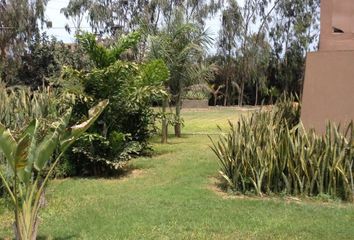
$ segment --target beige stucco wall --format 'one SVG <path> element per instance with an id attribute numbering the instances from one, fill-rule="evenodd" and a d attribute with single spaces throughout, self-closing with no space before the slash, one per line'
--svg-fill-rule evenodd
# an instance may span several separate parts
<path id="1" fill-rule="evenodd" d="M 321 24 L 320 47 L 320 51 L 327 51 L 350 50 L 354 50 L 354 0 L 321 0 Z M 334 27 L 343 31 L 343 33 L 333 33 L 333 27 Z"/>
<path id="2" fill-rule="evenodd" d="M 302 103 L 302 110 L 301 117 L 306 129 L 315 128 L 318 133 L 323 133 L 325 129 L 326 123 L 330 120 L 344 125 L 354 119 L 354 51 L 319 51 L 321 52 L 309 53 L 307 57 L 305 78 Z"/>

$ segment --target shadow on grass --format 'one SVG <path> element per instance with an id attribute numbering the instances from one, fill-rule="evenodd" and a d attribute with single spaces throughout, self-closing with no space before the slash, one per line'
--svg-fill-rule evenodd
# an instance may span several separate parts
<path id="1" fill-rule="evenodd" d="M 168 134 L 168 139 L 167 137 L 168 143 L 166 144 L 174 145 L 181 144 L 184 142 L 172 142 L 170 141 L 180 139 L 184 139 L 188 138 L 188 134 L 186 134 L 182 133 L 182 136 L 179 138 L 178 138 L 173 134 Z M 156 144 L 161 144 L 161 135 L 156 135 L 151 138 L 150 142 Z"/>
<path id="2" fill-rule="evenodd" d="M 147 169 L 148 168 L 136 166 L 128 162 L 121 167 L 115 170 L 114 173 L 108 175 L 88 176 L 77 176 L 65 178 L 59 178 L 56 180 L 64 180 L 68 179 L 79 180 L 85 179 L 90 180 L 118 180 L 122 178 L 126 178 L 134 174 L 134 172 L 138 171 L 142 171 Z"/>
<path id="3" fill-rule="evenodd" d="M 67 236 L 59 237 L 43 236 L 39 236 L 38 235 L 37 240 L 66 240 L 77 239 L 78 237 L 78 235 L 71 235 Z M 0 240 L 15 240 L 15 238 L 2 238 L 1 236 Z"/>
<path id="4" fill-rule="evenodd" d="M 77 239 L 78 237 L 78 235 L 70 235 L 66 236 L 59 237 L 43 236 L 39 236 L 38 235 L 37 240 L 66 240 Z"/>

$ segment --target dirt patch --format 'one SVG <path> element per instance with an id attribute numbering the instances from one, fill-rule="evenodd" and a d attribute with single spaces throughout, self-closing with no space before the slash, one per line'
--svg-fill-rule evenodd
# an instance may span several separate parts
<path id="1" fill-rule="evenodd" d="M 114 182 L 114 183 L 118 181 L 120 182 L 124 182 L 129 180 L 132 179 L 138 178 L 144 176 L 146 172 L 146 170 L 137 168 L 134 168 L 130 166 L 129 166 L 124 169 L 120 171 L 119 175 L 115 177 L 104 179 L 107 181 Z"/>
<path id="2" fill-rule="evenodd" d="M 140 177 L 144 175 L 146 171 L 142 169 L 134 169 L 127 174 L 126 175 L 119 178 L 117 179 L 122 180 L 127 180 L 131 178 L 136 178 Z"/>
<path id="3" fill-rule="evenodd" d="M 339 200 L 325 200 L 320 198 L 310 197 L 283 196 L 270 196 L 266 195 L 260 196 L 252 195 L 236 194 L 228 192 L 227 193 L 225 185 L 220 178 L 212 177 L 210 179 L 210 183 L 207 188 L 218 196 L 225 200 L 232 199 L 246 200 L 267 201 L 271 201 L 281 203 L 281 202 L 289 204 L 308 204 L 319 205 L 329 207 L 340 207 L 344 208 L 349 207 L 351 208 L 354 207 L 354 203 L 347 202 L 343 202 Z"/>
<path id="4" fill-rule="evenodd" d="M 266 196 L 261 196 L 263 197 L 257 196 L 252 196 L 240 194 L 236 194 L 228 192 L 227 193 L 225 185 L 220 179 L 213 177 L 211 179 L 211 183 L 208 187 L 209 189 L 217 195 L 224 199 L 238 199 L 257 200 L 271 200 L 271 198 Z"/>

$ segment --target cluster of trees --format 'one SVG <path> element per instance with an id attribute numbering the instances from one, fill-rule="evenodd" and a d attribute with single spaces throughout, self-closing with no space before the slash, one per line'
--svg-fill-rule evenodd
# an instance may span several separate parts
<path id="1" fill-rule="evenodd" d="M 319 0 L 286 0 L 246 0 L 242 1 L 232 0 L 176 0 L 124 1 L 120 0 L 110 1 L 72 0 L 62 11 L 68 19 L 72 20 L 76 28 L 75 31 L 80 31 L 81 23 L 86 15 L 93 32 L 100 34 L 107 34 L 112 37 L 141 28 L 146 29 L 150 34 L 162 37 L 174 37 L 175 30 L 182 24 L 191 24 L 200 29 L 205 29 L 205 23 L 210 18 L 221 18 L 220 31 L 217 40 L 217 54 L 199 57 L 189 58 L 188 67 L 193 67 L 196 71 L 196 65 L 203 63 L 214 76 L 213 79 L 204 75 L 203 84 L 209 85 L 211 104 L 226 105 L 260 104 L 262 101 L 271 103 L 283 92 L 301 94 L 306 51 L 317 48 L 319 29 Z M 175 88 L 183 87 L 175 79 L 181 79 L 177 72 L 172 75 L 170 87 L 176 98 L 176 103 L 181 94 L 176 94 Z M 184 87 L 195 83 L 198 79 L 187 79 L 193 76 L 190 71 L 185 71 L 189 75 L 182 80 Z M 181 52 L 181 45 L 169 45 L 170 50 Z M 140 48 L 140 53 L 143 57 L 147 49 L 145 44 Z M 177 61 L 169 68 L 175 71 L 179 57 L 173 56 Z M 205 41 L 197 44 L 206 50 Z M 189 41 L 193 40 L 194 34 L 188 34 Z M 168 53 L 164 53 L 165 57 L 170 57 Z M 176 11 L 180 16 L 176 18 Z"/>
<path id="2" fill-rule="evenodd" d="M 304 71 L 305 55 L 309 50 L 317 48 L 317 42 L 319 31 L 319 1 L 313 0 L 300 1 L 296 0 L 288 1 L 277 0 L 273 1 L 261 0 L 245 0 L 242 6 L 236 0 L 230 0 L 228 5 L 222 11 L 222 24 L 219 36 L 218 54 L 211 59 L 217 61 L 222 70 L 215 81 L 219 84 L 224 84 L 224 90 L 219 103 L 225 105 L 240 104 L 258 104 L 264 101 L 272 103 L 273 99 L 283 92 L 301 94 Z"/>
<path id="3" fill-rule="evenodd" d="M 106 1 L 80 0 L 70 0 L 67 7 L 61 9 L 61 13 L 73 23 L 65 28 L 69 31 L 81 32 L 82 21 L 86 21 L 90 24 L 93 33 L 108 42 L 117 40 L 120 36 L 140 29 L 146 33 L 136 51 L 134 57 L 141 62 L 151 54 L 149 42 L 160 46 L 157 54 L 165 60 L 170 61 L 169 68 L 172 73 L 169 85 L 173 97 L 172 102 L 178 105 L 184 88 L 201 81 L 206 85 L 210 95 L 210 103 L 222 105 L 271 103 L 284 91 L 301 95 L 306 52 L 317 47 L 319 28 L 319 0 L 292 1 L 278 0 L 205 0 L 201 1 L 189 0 L 135 0 L 131 1 L 119 0 Z M 23 79 L 31 73 L 13 77 L 18 72 L 25 72 L 29 68 L 34 69 L 38 66 L 28 66 L 28 54 L 34 55 L 36 49 L 43 46 L 43 38 L 39 33 L 40 25 L 51 25 L 44 17 L 45 7 L 48 1 L 5 0 L 1 2 L 0 39 L 2 79 L 14 83 L 24 81 L 28 83 L 32 79 Z M 209 18 L 221 18 L 220 31 L 213 47 L 217 52 L 212 55 L 207 52 L 211 42 L 210 36 L 204 31 L 206 22 Z M 55 71 L 57 64 L 48 64 L 53 68 L 40 71 L 46 77 Z M 178 76 L 182 64 L 190 70 L 183 72 L 185 76 Z M 163 44 L 171 42 L 171 38 L 175 42 L 163 51 Z M 80 58 L 70 62 L 78 65 L 82 62 Z M 192 53 L 187 53 L 181 49 L 188 50 L 193 47 Z M 48 63 L 48 56 L 40 56 L 45 59 Z M 16 69 L 25 68 L 25 71 L 16 71 Z M 172 55 L 177 53 L 185 54 L 180 56 Z M 63 63 L 67 65 L 67 60 L 61 59 Z"/>
<path id="4" fill-rule="evenodd" d="M 48 0 L 0 0 L 0 67 L 1 79 L 8 86 L 24 84 L 34 89 L 50 85 L 61 88 L 64 81 L 58 81 L 63 75 L 70 76 L 71 80 L 65 82 L 66 87 L 71 86 L 74 91 L 80 90 L 91 97 L 94 95 L 97 100 L 104 98 L 92 87 L 97 87 L 99 81 L 110 78 L 105 70 L 118 61 L 137 65 L 140 69 L 146 62 L 161 61 L 168 67 L 169 77 L 162 85 L 166 93 L 165 97 L 155 99 L 155 103 L 162 105 L 164 110 L 169 105 L 175 106 L 175 116 L 169 118 L 165 112 L 162 113 L 164 140 L 166 141 L 168 123 L 175 125 L 175 136 L 181 136 L 181 111 L 182 101 L 187 91 L 206 91 L 211 105 L 235 105 L 271 103 L 283 92 L 301 94 L 306 52 L 317 47 L 319 23 L 319 0 L 246 0 L 242 1 L 230 0 L 116 0 L 105 1 L 97 0 L 70 0 L 67 6 L 60 11 L 73 24 L 65 29 L 82 35 L 82 24 L 85 20 L 90 24 L 92 35 L 78 39 L 77 46 L 71 51 L 63 44 L 40 33 L 41 27 L 51 25 L 44 14 Z M 206 28 L 206 22 L 212 18 L 221 18 L 220 29 L 217 39 L 212 39 Z M 120 137 L 134 139 L 139 138 L 131 131 L 135 126 L 124 126 L 120 122 Z M 138 34 L 140 39 L 128 38 L 126 42 L 120 40 L 130 34 Z M 106 93 L 105 98 L 112 98 L 114 94 L 110 89 L 102 88 Z M 118 54 L 113 53 L 118 46 L 127 50 Z M 73 83 L 75 79 L 85 85 L 75 88 Z M 147 122 L 139 134 L 146 136 Z M 130 94 L 117 95 L 126 98 L 123 102 L 134 101 L 126 97 Z M 71 72 L 63 71 L 63 66 L 70 66 Z M 140 110 L 142 117 L 151 114 Z M 138 70 L 129 76 L 140 76 Z M 130 87 L 123 87 L 124 91 L 129 92 Z M 216 50 L 214 54 L 210 54 L 210 48 Z"/>

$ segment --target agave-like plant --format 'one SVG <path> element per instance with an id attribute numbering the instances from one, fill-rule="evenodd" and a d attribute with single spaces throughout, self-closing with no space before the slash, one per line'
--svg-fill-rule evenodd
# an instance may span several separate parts
<path id="1" fill-rule="evenodd" d="M 313 131 L 306 131 L 301 122 L 298 124 L 297 109 L 293 111 L 292 102 L 278 104 L 273 112 L 257 112 L 248 117 L 243 117 L 235 124 L 231 123 L 229 132 L 220 136 L 219 140 L 213 142 L 212 149 L 216 155 L 220 164 L 220 173 L 230 188 L 236 192 L 245 193 L 253 192 L 258 195 L 286 193 L 290 195 L 315 196 L 327 195 L 335 198 L 339 197 L 347 201 L 354 201 L 354 122 L 350 123 L 344 132 L 333 123 L 328 124 L 326 134 L 318 135 Z"/>
<path id="2" fill-rule="evenodd" d="M 71 114 L 70 110 L 61 118 L 56 122 L 53 123 L 51 128 L 45 131 L 45 134 L 40 132 L 40 123 L 36 118 L 25 128 L 20 133 L 14 134 L 0 123 L 0 150 L 4 155 L 9 166 L 11 178 L 6 178 L 4 174 L 0 172 L 0 176 L 10 197 L 14 207 L 15 217 L 15 237 L 19 240 L 36 240 L 39 223 L 38 215 L 41 205 L 41 198 L 51 174 L 66 150 L 82 134 L 90 127 L 99 116 L 108 104 L 108 100 L 104 100 L 94 107 L 89 112 L 89 118 L 85 121 L 77 125 L 71 127 L 67 127 Z M 59 147 L 60 153 L 54 161 L 50 162 L 54 151 Z M 50 171 L 43 172 L 48 167 Z"/>

